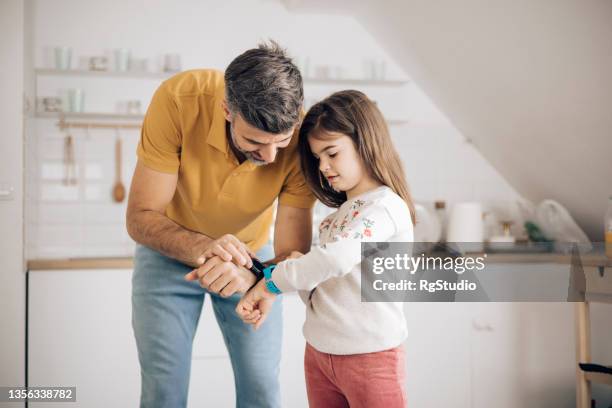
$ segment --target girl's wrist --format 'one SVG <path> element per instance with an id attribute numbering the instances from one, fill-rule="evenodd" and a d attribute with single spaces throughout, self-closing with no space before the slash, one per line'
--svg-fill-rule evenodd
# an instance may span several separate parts
<path id="1" fill-rule="evenodd" d="M 263 279 L 259 281 L 258 285 L 262 286 L 261 287 L 261 290 L 265 295 L 266 298 L 271 298 L 276 297 L 276 294 L 270 291 L 267 286 L 265 280 L 266 279 Z"/>

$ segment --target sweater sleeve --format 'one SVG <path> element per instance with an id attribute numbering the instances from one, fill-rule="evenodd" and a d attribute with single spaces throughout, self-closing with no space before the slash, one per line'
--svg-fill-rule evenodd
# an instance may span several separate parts
<path id="1" fill-rule="evenodd" d="M 361 242 L 373 241 L 378 242 L 387 241 L 396 233 L 396 227 L 392 218 L 386 207 L 379 203 L 374 203 L 351 212 L 346 216 L 349 220 L 343 229 L 334 237 L 332 242 L 313 247 L 310 252 L 299 258 L 286 260 L 277 265 L 272 274 L 272 280 L 283 293 L 298 290 L 311 290 L 319 284 L 331 278 L 338 277 L 348 274 L 355 267 L 361 263 Z"/>

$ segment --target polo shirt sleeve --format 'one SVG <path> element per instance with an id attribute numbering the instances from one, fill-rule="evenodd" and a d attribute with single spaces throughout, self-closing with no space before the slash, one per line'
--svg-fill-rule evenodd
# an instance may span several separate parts
<path id="1" fill-rule="evenodd" d="M 140 141 L 137 150 L 138 159 L 146 166 L 157 171 L 174 174 L 178 172 L 180 162 L 181 140 L 181 130 L 179 116 L 179 108 L 175 99 L 170 93 L 164 83 L 156 91 L 147 110 L 142 127 Z"/>
<path id="2" fill-rule="evenodd" d="M 279 205 L 284 205 L 292 207 L 308 209 L 313 207 L 316 199 L 307 184 L 303 175 L 299 162 L 299 158 L 296 154 L 296 158 L 293 161 L 291 168 L 279 195 Z"/>

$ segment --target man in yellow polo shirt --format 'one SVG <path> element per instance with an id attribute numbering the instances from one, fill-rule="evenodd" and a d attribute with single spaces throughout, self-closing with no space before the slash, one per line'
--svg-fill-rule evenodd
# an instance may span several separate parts
<path id="1" fill-rule="evenodd" d="M 254 332 L 233 312 L 241 294 L 255 283 L 255 275 L 249 271 L 252 255 L 264 261 L 277 253 L 277 261 L 293 251 L 308 252 L 311 241 L 311 211 L 314 201 L 301 172 L 297 147 L 299 122 L 303 100 L 302 78 L 297 68 L 278 45 L 272 42 L 247 51 L 232 61 L 224 73 L 213 70 L 194 70 L 181 73 L 165 81 L 154 94 L 143 123 L 141 139 L 137 150 L 138 160 L 131 185 L 127 215 L 127 231 L 137 243 L 133 281 L 133 325 L 138 349 L 142 380 L 141 407 L 186 407 L 193 339 L 205 295 L 209 294 L 215 314 L 230 355 L 236 386 L 236 405 L 242 407 L 280 407 L 280 395 L 278 379 L 281 346 L 282 324 L 280 303 L 276 302 L 265 326 Z M 274 208 L 276 212 L 273 249 L 268 243 Z"/>

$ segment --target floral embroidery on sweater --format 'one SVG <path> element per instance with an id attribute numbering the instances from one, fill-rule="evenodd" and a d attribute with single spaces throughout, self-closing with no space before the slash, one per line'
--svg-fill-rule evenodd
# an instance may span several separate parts
<path id="1" fill-rule="evenodd" d="M 367 202 L 358 198 L 351 205 L 341 221 L 339 221 L 338 213 L 332 214 L 322 221 L 319 227 L 320 239 L 323 241 L 330 241 L 335 242 L 341 239 L 346 239 L 348 238 L 357 239 L 371 238 L 375 221 L 369 218 L 363 218 L 359 227 L 350 225 L 361 213 L 360 209 L 365 206 Z"/>
<path id="2" fill-rule="evenodd" d="M 320 223 L 319 228 L 319 234 L 322 234 L 324 231 L 329 230 L 330 226 L 332 222 L 332 218 L 329 216 L 328 216 Z"/>

